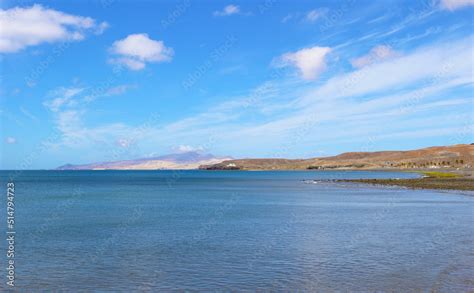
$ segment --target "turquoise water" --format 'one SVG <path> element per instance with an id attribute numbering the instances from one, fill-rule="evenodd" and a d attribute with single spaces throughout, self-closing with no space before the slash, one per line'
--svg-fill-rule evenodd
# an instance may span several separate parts
<path id="1" fill-rule="evenodd" d="M 413 291 L 468 292 L 474 290 L 473 217 L 474 197 L 460 194 L 320 182 L 302 182 L 311 179 L 414 177 L 409 173 L 316 171 L 309 172 L 129 171 L 33 171 L 15 172 L 1 171 L 1 179 L 6 192 L 6 178 L 12 176 L 15 183 L 16 251 L 16 289 L 23 291 L 165 291 L 172 290 L 227 291 L 231 290 L 316 291 Z M 6 240 L 0 243 L 2 266 L 5 260 Z M 0 226 L 5 236 L 5 214 L 1 212 Z M 2 270 L 1 289 L 5 289 L 5 271 Z M 0 207 L 4 212 L 6 199 L 2 197 Z"/>

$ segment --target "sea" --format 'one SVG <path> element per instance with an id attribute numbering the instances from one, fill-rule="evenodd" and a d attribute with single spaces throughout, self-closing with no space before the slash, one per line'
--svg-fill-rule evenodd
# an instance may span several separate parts
<path id="1" fill-rule="evenodd" d="M 370 171 L 149 171 L 0 171 L 0 181 L 3 189 L 0 204 L 0 225 L 2 237 L 0 242 L 1 278 L 0 291 L 11 289 L 20 292 L 165 292 L 171 291 L 228 292 L 474 292 L 474 197 L 468 193 L 435 191 L 335 182 L 334 179 L 379 178 L 412 178 L 420 175 L 410 173 Z M 8 284 L 9 260 L 14 260 L 14 287 Z M 13 213 L 6 213 L 8 202 L 14 202 Z M 14 226 L 7 226 L 7 215 L 14 218 Z M 14 190 L 8 195 L 7 182 L 14 183 Z M 14 233 L 13 247 L 6 239 Z M 6 257 L 12 247 L 15 257 Z"/>

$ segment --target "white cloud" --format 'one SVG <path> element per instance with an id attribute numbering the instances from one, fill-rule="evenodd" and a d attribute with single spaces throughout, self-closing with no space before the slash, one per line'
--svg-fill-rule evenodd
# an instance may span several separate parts
<path id="1" fill-rule="evenodd" d="M 122 95 L 129 90 L 136 87 L 135 85 L 123 84 L 122 85 L 112 86 L 108 88 L 91 88 L 69 87 L 60 87 L 48 93 L 48 99 L 42 103 L 49 110 L 57 114 L 64 111 L 74 109 L 85 106 L 90 103 L 99 98 L 118 95 Z M 25 111 L 24 115 L 30 116 Z"/>
<path id="2" fill-rule="evenodd" d="M 316 47 L 307 48 L 294 52 L 287 53 L 281 56 L 279 60 L 283 66 L 294 66 L 299 69 L 300 72 L 303 79 L 308 80 L 312 80 L 318 77 L 326 68 L 326 56 L 332 49 L 328 47 L 322 47 L 314 46 Z"/>
<path id="3" fill-rule="evenodd" d="M 79 94 L 84 91 L 84 88 L 66 88 L 62 87 L 50 93 L 51 96 L 53 96 L 53 99 L 45 101 L 43 104 L 44 106 L 53 112 L 57 112 L 65 106 L 73 106 L 78 103 L 72 99 Z"/>
<path id="4" fill-rule="evenodd" d="M 173 150 L 181 153 L 190 152 L 199 152 L 204 151 L 204 148 L 202 146 L 196 147 L 195 147 L 188 145 L 180 145 L 178 146 L 173 148 Z"/>
<path id="5" fill-rule="evenodd" d="M 173 49 L 165 46 L 163 41 L 157 41 L 149 38 L 148 34 L 141 33 L 143 34 L 132 34 L 121 40 L 115 41 L 110 49 L 111 53 L 115 55 L 111 61 L 114 63 L 123 65 L 132 70 L 140 70 L 144 68 L 147 62 L 155 63 L 171 61 L 174 54 Z"/>
<path id="6" fill-rule="evenodd" d="M 309 22 L 314 22 L 320 18 L 325 14 L 325 10 L 319 9 L 315 9 L 306 13 L 305 20 Z"/>
<path id="7" fill-rule="evenodd" d="M 16 139 L 17 138 L 11 137 L 6 137 L 5 142 L 8 144 L 15 144 L 17 142 Z"/>
<path id="8" fill-rule="evenodd" d="M 64 41 L 76 41 L 83 40 L 88 32 L 102 33 L 107 28 L 108 24 L 104 22 L 97 24 L 95 20 L 89 17 L 76 16 L 59 11 L 45 8 L 37 4 L 27 8 L 23 8 L 17 7 L 6 10 L 0 10 L 0 53 L 13 53 L 21 50 L 29 46 L 33 46 L 45 43 L 50 43 Z"/>
<path id="9" fill-rule="evenodd" d="M 89 148 L 90 151 L 95 148 L 113 147 L 117 146 L 130 147 L 135 138 L 140 138 L 142 132 L 146 131 L 149 126 L 145 125 L 133 128 L 121 123 L 114 123 L 103 125 L 88 127 L 84 121 L 90 104 L 99 97 L 103 97 L 122 94 L 134 85 L 119 85 L 106 88 L 101 88 L 100 90 L 93 88 L 61 87 L 51 91 L 48 95 L 49 99 L 42 104 L 52 112 L 53 120 L 57 130 L 61 133 L 61 138 L 55 142 L 47 143 L 52 148 L 56 148 L 61 146 L 68 147 L 79 147 Z"/>
<path id="10" fill-rule="evenodd" d="M 371 49 L 369 53 L 368 54 L 351 60 L 351 62 L 352 66 L 356 68 L 360 68 L 373 64 L 373 63 L 388 59 L 394 57 L 398 55 L 390 46 L 384 45 L 380 45 Z"/>
<path id="11" fill-rule="evenodd" d="M 440 3 L 441 8 L 444 9 L 452 11 L 463 8 L 465 7 L 474 5 L 474 0 L 441 0 Z"/>
<path id="12" fill-rule="evenodd" d="M 231 15 L 240 13 L 240 7 L 236 5 L 231 5 L 233 4 L 229 5 L 228 5 L 221 10 L 220 11 L 216 11 L 214 12 L 214 16 L 229 16 Z"/>

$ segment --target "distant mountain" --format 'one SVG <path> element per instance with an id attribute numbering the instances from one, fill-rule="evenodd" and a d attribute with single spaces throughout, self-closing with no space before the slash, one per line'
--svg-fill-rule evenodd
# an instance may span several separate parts
<path id="1" fill-rule="evenodd" d="M 406 151 L 353 152 L 344 153 L 336 156 L 306 159 L 278 159 L 272 158 L 264 159 L 242 159 L 225 161 L 215 164 L 201 166 L 200 169 L 213 170 L 293 170 L 316 169 L 410 169 L 428 168 L 430 169 L 447 168 L 456 168 L 472 170 L 474 158 L 474 145 L 460 144 L 460 145 L 432 147 L 422 149 Z"/>
<path id="2" fill-rule="evenodd" d="M 55 169 L 60 170 L 150 170 L 163 169 L 167 170 L 186 169 L 196 169 L 201 165 L 210 165 L 219 163 L 226 160 L 231 160 L 231 157 L 218 157 L 208 154 L 197 152 L 186 152 L 182 153 L 172 154 L 154 157 L 129 160 L 102 162 L 79 165 L 66 164 Z"/>

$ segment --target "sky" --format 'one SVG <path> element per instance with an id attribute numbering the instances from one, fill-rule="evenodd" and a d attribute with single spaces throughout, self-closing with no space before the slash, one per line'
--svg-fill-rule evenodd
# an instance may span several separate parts
<path id="1" fill-rule="evenodd" d="M 350 151 L 406 150 L 438 145 L 449 145 L 473 142 L 474 101 L 473 96 L 473 34 L 474 0 L 368 1 L 345 0 L 335 1 L 290 1 L 272 0 L 240 1 L 136 1 L 114 0 L 84 1 L 1 1 L 0 20 L 0 169 L 49 169 L 68 163 L 75 164 L 151 157 L 171 153 L 196 151 L 237 158 L 303 158 L 327 156 Z"/>

